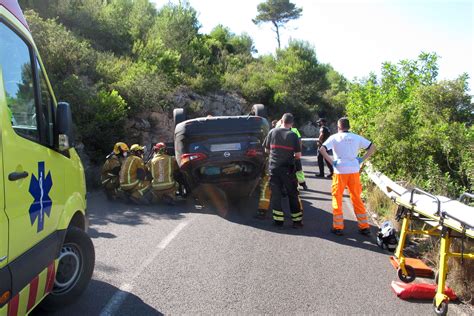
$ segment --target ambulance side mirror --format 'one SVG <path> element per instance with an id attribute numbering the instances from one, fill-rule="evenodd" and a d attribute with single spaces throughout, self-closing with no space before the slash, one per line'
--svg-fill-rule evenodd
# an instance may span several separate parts
<path id="1" fill-rule="evenodd" d="M 56 115 L 56 122 L 58 137 L 58 149 L 61 151 L 65 151 L 70 148 L 75 146 L 75 142 L 73 132 L 73 128 L 71 108 L 68 102 L 58 102 L 57 110 Z"/>

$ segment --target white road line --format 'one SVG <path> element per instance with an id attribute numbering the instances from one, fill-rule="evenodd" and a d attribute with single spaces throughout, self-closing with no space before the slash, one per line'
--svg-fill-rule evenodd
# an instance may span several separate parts
<path id="1" fill-rule="evenodd" d="M 157 257 L 162 250 L 166 248 L 169 244 L 189 223 L 189 222 L 182 222 L 160 242 L 154 250 L 152 254 L 144 261 L 142 263 L 131 277 L 130 282 L 122 284 L 117 292 L 113 296 L 102 310 L 99 316 L 107 316 L 114 315 L 119 309 L 122 304 L 133 289 L 134 287 L 134 282 L 140 275 Z"/>

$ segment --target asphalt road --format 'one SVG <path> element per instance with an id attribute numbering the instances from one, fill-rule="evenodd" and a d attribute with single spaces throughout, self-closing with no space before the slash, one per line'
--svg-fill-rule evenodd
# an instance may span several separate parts
<path id="1" fill-rule="evenodd" d="M 390 315 L 433 315 L 431 302 L 409 302 L 398 299 L 390 288 L 391 280 L 397 280 L 396 272 L 389 263 L 389 253 L 382 251 L 375 243 L 376 227 L 372 227 L 373 237 L 358 235 L 356 222 L 351 208 L 345 207 L 345 236 L 339 237 L 330 233 L 332 219 L 331 210 L 330 180 L 315 178 L 315 157 L 304 157 L 304 165 L 309 191 L 301 192 L 304 203 L 304 229 L 293 229 L 288 218 L 283 229 L 273 228 L 270 216 L 265 221 L 254 219 L 256 200 L 234 204 L 225 216 L 220 216 L 210 207 L 200 207 L 191 200 L 173 207 L 163 205 L 146 207 L 108 202 L 102 192 L 91 192 L 88 202 L 90 225 L 89 233 L 93 240 L 96 252 L 96 264 L 93 278 L 87 290 L 76 303 L 50 315 L 145 315 L 197 313 L 212 314 L 322 314 L 327 315 L 355 314 Z M 49 315 L 36 310 L 32 315 Z M 450 305 L 450 314 L 457 313 Z M 350 204 L 347 195 L 345 206 Z"/>

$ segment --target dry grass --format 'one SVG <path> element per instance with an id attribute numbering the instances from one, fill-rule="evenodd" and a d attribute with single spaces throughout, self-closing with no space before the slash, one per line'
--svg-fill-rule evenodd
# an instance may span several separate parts
<path id="1" fill-rule="evenodd" d="M 379 225 L 386 220 L 391 220 L 396 226 L 395 216 L 397 208 L 396 204 L 391 201 L 383 192 L 373 185 L 368 185 L 365 194 L 366 206 L 370 213 L 377 215 L 377 221 Z"/>
<path id="2" fill-rule="evenodd" d="M 474 260 L 469 260 L 465 259 L 461 265 L 461 259 L 451 258 L 448 263 L 448 268 L 447 285 L 453 289 L 461 301 L 467 304 L 474 304 Z M 399 232 L 401 226 L 395 219 L 397 205 L 388 198 L 375 185 L 367 185 L 364 194 L 368 211 L 373 214 L 377 215 L 376 221 L 380 224 L 387 219 L 393 222 Z M 418 243 L 417 247 L 417 251 L 427 264 L 437 270 L 439 259 L 439 237 L 423 237 L 416 238 Z M 474 253 L 474 241 L 470 239 L 464 242 L 464 253 Z M 450 251 L 461 252 L 461 241 L 458 239 L 454 239 Z M 413 227 L 421 228 L 422 223 L 413 222 Z"/>

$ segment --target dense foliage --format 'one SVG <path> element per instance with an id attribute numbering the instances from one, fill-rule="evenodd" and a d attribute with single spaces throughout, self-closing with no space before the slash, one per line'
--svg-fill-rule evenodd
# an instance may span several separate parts
<path id="1" fill-rule="evenodd" d="M 123 126 L 126 119 L 151 110 L 162 111 L 169 116 L 174 105 L 172 96 L 184 87 L 204 95 L 222 90 L 241 94 L 250 103 L 262 103 L 268 105 L 271 118 L 290 110 L 296 112 L 299 125 L 317 115 L 322 115 L 335 119 L 343 113 L 347 87 L 346 80 L 329 65 L 322 64 L 317 60 L 314 48 L 305 42 L 293 41 L 285 48 L 277 51 L 275 55 L 254 56 L 256 52 L 252 38 L 247 34 L 235 34 L 225 26 L 219 24 L 208 34 L 199 33 L 200 23 L 195 10 L 185 1 L 175 4 L 169 3 L 158 10 L 147 0 L 20 0 L 23 9 L 30 9 L 26 15 L 58 99 L 69 101 L 72 105 L 79 134 L 89 152 L 102 154 L 109 151 L 112 143 L 126 135 Z"/>
<path id="2" fill-rule="evenodd" d="M 289 110 L 296 115 L 297 123 L 301 124 L 319 115 L 334 121 L 347 112 L 352 121 L 354 129 L 374 141 L 379 150 L 372 161 L 379 169 L 399 179 L 404 179 L 431 191 L 456 196 L 460 191 L 473 189 L 474 156 L 473 105 L 467 92 L 466 75 L 450 81 L 437 81 L 437 56 L 433 54 L 421 54 L 418 60 L 404 60 L 397 64 L 387 63 L 383 65 L 380 79 L 372 74 L 366 79 L 350 83 L 329 65 L 319 62 L 314 47 L 303 41 L 291 40 L 284 49 L 278 49 L 275 54 L 256 56 L 253 40 L 248 34 L 235 34 L 227 27 L 218 24 L 209 34 L 201 34 L 197 12 L 184 1 L 180 4 L 168 4 L 158 10 L 147 0 L 24 0 L 19 3 L 29 10 L 26 15 L 59 101 L 66 100 L 72 104 L 78 132 L 90 153 L 101 153 L 97 158 L 99 162 L 115 141 L 127 135 L 123 127 L 127 119 L 154 110 L 169 115 L 174 106 L 172 96 L 183 87 L 205 95 L 217 91 L 237 92 L 249 102 L 266 104 L 272 119 Z"/>
<path id="3" fill-rule="evenodd" d="M 409 181 L 414 185 L 420 186 L 432 192 L 456 197 L 463 191 L 473 191 L 474 167 L 474 108 L 467 90 L 467 75 L 462 75 L 456 80 L 437 82 L 438 67 L 436 54 L 422 53 L 416 61 L 404 60 L 397 64 L 385 63 L 382 68 L 382 74 L 380 80 L 373 75 L 366 79 L 351 85 L 347 110 L 355 129 L 374 141 L 379 149 L 373 160 L 376 167 L 392 177 Z"/>

